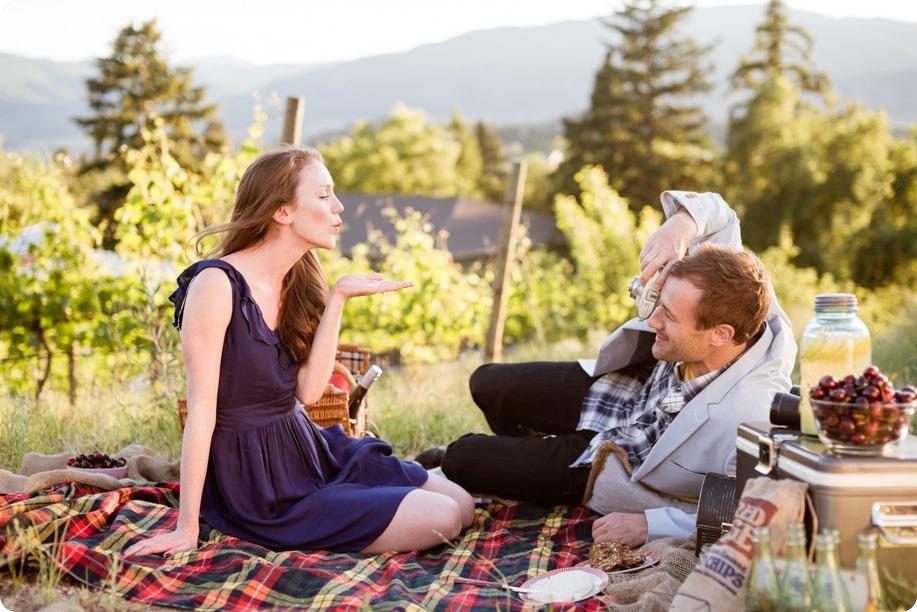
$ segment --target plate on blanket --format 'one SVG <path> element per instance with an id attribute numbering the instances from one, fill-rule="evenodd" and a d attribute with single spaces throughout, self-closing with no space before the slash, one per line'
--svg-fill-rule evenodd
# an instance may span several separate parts
<path id="1" fill-rule="evenodd" d="M 641 570 L 651 566 L 659 562 L 662 556 L 655 552 L 649 552 L 644 562 L 640 565 L 615 571 L 607 572 L 608 576 L 632 572 Z M 577 568 L 592 569 L 588 561 L 576 565 Z"/>
<path id="2" fill-rule="evenodd" d="M 520 598 L 527 603 L 545 604 L 549 603 L 576 602 L 590 598 L 604 590 L 609 585 L 609 578 L 607 574 L 596 569 L 580 567 L 570 567 L 552 570 L 534 577 L 522 584 L 521 588 L 532 589 L 539 589 L 543 592 L 531 593 L 520 593 Z"/>

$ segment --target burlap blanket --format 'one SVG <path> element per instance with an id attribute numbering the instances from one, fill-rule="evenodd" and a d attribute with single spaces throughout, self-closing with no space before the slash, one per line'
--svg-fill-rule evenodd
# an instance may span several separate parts
<path id="1" fill-rule="evenodd" d="M 529 502 L 510 507 L 499 504 L 478 505 L 474 523 L 457 541 L 424 552 L 370 556 L 308 551 L 275 552 L 201 526 L 201 548 L 166 559 L 156 556 L 122 559 L 119 552 L 138 538 L 172 528 L 177 519 L 179 485 L 174 482 L 139 483 L 143 470 L 129 471 L 127 479 L 94 486 L 67 481 L 38 491 L 0 494 L 0 565 L 19 562 L 25 555 L 40 555 L 52 560 L 71 577 L 93 587 L 110 591 L 133 601 L 179 608 L 207 610 L 299 609 L 320 610 L 515 610 L 532 609 L 517 596 L 499 589 L 452 583 L 454 576 L 502 581 L 517 585 L 548 570 L 574 566 L 588 559 L 592 524 L 597 515 L 584 506 L 543 507 Z M 666 538 L 644 547 L 662 554 L 661 562 L 640 572 L 614 576 L 606 592 L 581 603 L 554 606 L 559 609 L 665 610 L 694 564 L 693 542 Z"/>
<path id="2" fill-rule="evenodd" d="M 24 455 L 21 468 L 17 474 L 0 468 L 0 494 L 38 491 L 64 481 L 90 485 L 106 491 L 127 486 L 141 485 L 150 482 L 179 481 L 179 461 L 171 461 L 142 445 L 132 443 L 114 454 L 126 459 L 127 475 L 120 480 L 104 474 L 99 474 L 67 467 L 67 460 L 71 455 L 67 453 L 48 455 L 32 452 Z"/>

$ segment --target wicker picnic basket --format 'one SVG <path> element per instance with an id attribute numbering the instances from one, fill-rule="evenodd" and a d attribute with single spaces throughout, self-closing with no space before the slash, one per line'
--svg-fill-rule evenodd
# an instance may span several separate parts
<path id="1" fill-rule="evenodd" d="M 342 375 L 348 383 L 347 392 L 337 391 L 329 385 L 318 402 L 305 408 L 309 416 L 318 427 L 327 427 L 339 423 L 348 435 L 356 437 L 364 437 L 367 429 L 367 402 L 364 398 L 358 411 L 355 421 L 351 422 L 348 410 L 349 391 L 356 387 L 358 380 L 369 370 L 372 351 L 351 343 L 339 343 L 334 366 L 334 371 Z"/>
<path id="2" fill-rule="evenodd" d="M 327 386 L 321 398 L 314 404 L 304 408 L 312 421 L 319 427 L 328 427 L 339 423 L 348 435 L 361 438 L 366 434 L 367 421 L 366 417 L 367 401 L 362 402 L 354 423 L 350 421 L 348 409 L 349 391 L 356 387 L 357 381 L 369 370 L 372 351 L 354 344 L 339 343 L 333 370 L 344 378 L 348 384 L 347 391 L 338 391 L 331 385 Z M 184 429 L 187 416 L 187 400 L 181 397 L 178 401 L 178 415 L 181 428 Z"/>

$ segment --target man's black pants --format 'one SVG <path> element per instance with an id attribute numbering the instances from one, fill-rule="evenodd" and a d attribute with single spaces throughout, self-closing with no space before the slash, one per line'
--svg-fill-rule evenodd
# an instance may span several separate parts
<path id="1" fill-rule="evenodd" d="M 530 500 L 551 504 L 577 504 L 582 502 L 589 473 L 589 467 L 575 468 L 569 467 L 586 449 L 595 432 L 577 430 L 584 396 L 594 381 L 576 362 L 532 362 L 515 364 L 485 364 L 471 375 L 470 386 L 472 397 L 484 414 L 495 436 L 469 433 L 448 446 L 441 468 L 447 477 L 475 494 L 496 495 L 507 499 Z"/>

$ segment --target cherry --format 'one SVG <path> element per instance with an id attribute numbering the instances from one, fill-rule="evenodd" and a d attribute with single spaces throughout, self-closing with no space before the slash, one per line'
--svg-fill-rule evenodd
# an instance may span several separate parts
<path id="1" fill-rule="evenodd" d="M 853 421 L 849 418 L 846 417 L 841 419 L 838 425 L 838 429 L 841 435 L 850 436 L 855 433 L 856 427 Z"/>
<path id="2" fill-rule="evenodd" d="M 826 398 L 827 392 L 825 388 L 819 385 L 820 386 L 815 386 L 810 389 L 809 394 L 811 399 L 820 400 Z"/>
<path id="3" fill-rule="evenodd" d="M 880 373 L 879 367 L 872 365 L 867 367 L 864 371 L 863 375 L 868 379 L 875 379 Z"/>
<path id="4" fill-rule="evenodd" d="M 865 423 L 859 427 L 859 432 L 861 433 L 868 439 L 875 437 L 878 431 L 879 424 L 878 421 L 873 420 Z"/>
<path id="5" fill-rule="evenodd" d="M 837 378 L 833 376 L 828 375 L 821 378 L 819 382 L 819 385 L 827 390 L 831 390 L 840 386 L 840 382 Z"/>

